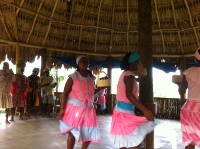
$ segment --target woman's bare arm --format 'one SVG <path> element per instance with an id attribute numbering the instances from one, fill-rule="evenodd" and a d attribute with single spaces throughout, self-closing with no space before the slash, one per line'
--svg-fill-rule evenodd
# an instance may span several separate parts
<path id="1" fill-rule="evenodd" d="M 143 112 L 143 113 L 148 120 L 154 120 L 152 113 L 141 103 L 137 100 L 137 99 L 132 93 L 133 88 L 133 84 L 135 80 L 135 77 L 133 76 L 125 76 L 124 78 L 124 82 L 126 86 L 126 95 L 130 102 Z"/>
<path id="2" fill-rule="evenodd" d="M 186 77 L 187 76 L 183 75 L 183 78 L 179 88 L 179 93 L 180 95 L 184 95 L 186 92 L 187 87 L 188 89 L 188 83 L 186 79 Z"/>
<path id="3" fill-rule="evenodd" d="M 58 114 L 57 118 L 61 119 L 62 115 L 63 115 L 66 104 L 66 101 L 70 92 L 72 88 L 73 82 L 72 78 L 68 78 L 68 79 L 65 85 L 64 90 L 62 94 L 60 108 L 60 110 Z"/>

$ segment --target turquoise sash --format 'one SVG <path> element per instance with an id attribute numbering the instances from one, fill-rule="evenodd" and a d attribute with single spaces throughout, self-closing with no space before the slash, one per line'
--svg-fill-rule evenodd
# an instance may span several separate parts
<path id="1" fill-rule="evenodd" d="M 134 105 L 130 103 L 126 103 L 121 101 L 117 101 L 117 107 L 122 109 L 125 110 L 133 111 L 135 107 Z"/>

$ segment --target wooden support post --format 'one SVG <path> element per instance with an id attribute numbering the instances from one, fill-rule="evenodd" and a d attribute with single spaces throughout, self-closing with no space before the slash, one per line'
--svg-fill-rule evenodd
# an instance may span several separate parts
<path id="1" fill-rule="evenodd" d="M 16 57 L 15 61 L 16 65 L 15 69 L 16 71 L 15 75 L 17 73 L 18 69 L 17 65 L 20 58 L 19 59 L 20 54 L 19 45 L 17 45 L 15 46 L 16 50 L 16 55 L 15 55 Z M 20 117 L 20 114 L 18 110 L 18 107 L 16 107 L 14 113 L 14 115 L 19 115 Z M 15 78 L 14 79 L 15 81 Z"/>
<path id="2" fill-rule="evenodd" d="M 44 75 L 43 74 L 43 70 L 46 68 L 47 54 L 47 49 L 41 49 L 42 53 L 41 51 L 41 71 L 40 76 Z"/>
<path id="3" fill-rule="evenodd" d="M 16 66 L 16 74 L 17 72 L 17 66 L 19 59 L 19 54 L 20 56 L 19 51 L 20 53 L 19 49 L 19 45 L 14 46 L 16 47 L 16 60 L 15 58 L 16 62 L 15 60 Z"/>
<path id="4" fill-rule="evenodd" d="M 112 101 L 111 97 L 112 99 L 111 94 L 111 86 L 107 88 L 106 103 L 107 111 L 110 115 L 112 112 Z M 109 78 L 111 78 L 112 66 L 112 57 L 108 57 L 108 71 L 107 69 L 108 72 L 107 73 Z"/>
<path id="5" fill-rule="evenodd" d="M 152 49 L 152 15 L 151 0 L 139 0 L 138 3 L 138 49 L 140 57 L 140 61 L 144 64 L 143 65 L 147 70 L 147 76 L 142 79 L 139 86 L 140 88 L 139 98 L 141 102 L 151 104 L 153 105 L 151 106 L 152 108 L 154 103 L 153 98 L 153 86 L 152 67 L 153 60 Z M 145 140 L 146 144 L 146 149 L 154 149 L 154 134 L 153 132 L 149 134 L 148 134 Z"/>
<path id="6" fill-rule="evenodd" d="M 185 69 L 186 71 L 186 58 L 184 57 L 180 59 L 180 74 L 182 74 Z M 185 102 L 185 97 L 186 99 L 185 95 L 184 93 L 184 95 L 180 95 L 180 109 L 182 107 Z"/>

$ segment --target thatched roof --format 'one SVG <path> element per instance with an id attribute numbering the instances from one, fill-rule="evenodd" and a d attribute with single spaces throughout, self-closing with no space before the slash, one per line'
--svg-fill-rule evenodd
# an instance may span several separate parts
<path id="1" fill-rule="evenodd" d="M 0 49 L 1 53 L 0 57 L 0 61 L 4 60 L 6 53 L 13 63 L 15 63 L 15 55 L 16 49 L 19 49 L 24 60 L 33 61 L 36 55 L 41 55 L 41 52 L 44 48 L 48 50 L 47 56 L 74 56 L 77 54 L 84 54 L 89 55 L 93 59 L 100 60 L 111 56 L 115 58 L 119 58 L 129 51 L 138 51 L 138 22 L 137 24 L 138 14 L 137 0 L 0 0 L 0 28 L 1 32 L 0 41 Z M 191 57 L 200 44 L 200 0 L 152 0 L 152 32 L 153 30 L 152 42 L 153 56 L 155 60 L 165 58 L 171 61 L 180 57 Z"/>

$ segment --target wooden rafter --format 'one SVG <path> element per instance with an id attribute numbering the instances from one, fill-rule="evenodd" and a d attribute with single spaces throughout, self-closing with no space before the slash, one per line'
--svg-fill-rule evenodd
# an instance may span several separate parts
<path id="1" fill-rule="evenodd" d="M 52 21 L 50 21 L 48 27 L 48 28 L 43 41 L 43 45 L 47 44 L 46 43 L 47 38 L 49 34 L 50 29 L 51 27 Z M 58 3 L 58 0 L 56 0 L 52 13 L 51 12 L 51 17 L 50 18 L 52 19 Z"/>
<path id="2" fill-rule="evenodd" d="M 7 47 L 11 46 L 11 45 L 4 43 L 0 43 L 0 46 L 3 47 Z"/>
<path id="3" fill-rule="evenodd" d="M 34 20 L 32 24 L 31 29 L 27 38 L 26 43 L 28 43 L 31 35 L 34 29 L 36 21 L 38 17 L 38 13 L 39 13 L 44 1 L 45 0 L 42 0 L 38 8 L 37 13 L 34 18 Z"/>
<path id="4" fill-rule="evenodd" d="M 157 5 L 156 0 L 154 0 L 155 8 L 157 18 L 159 27 L 159 29 L 161 29 L 161 26 L 159 17 Z M 166 49 L 164 41 L 163 32 L 164 31 L 160 30 L 162 41 L 163 49 L 164 54 Z"/>
<path id="5" fill-rule="evenodd" d="M 99 5 L 98 14 L 97 22 L 97 26 L 99 26 L 99 20 L 101 8 L 102 2 L 102 0 L 101 0 Z M 97 27 L 95 34 L 95 50 L 94 51 L 96 52 L 97 43 L 98 35 L 98 29 Z"/>
<path id="6" fill-rule="evenodd" d="M 138 7 L 136 1 L 133 2 L 129 0 L 124 1 L 112 0 L 104 2 L 103 0 L 93 1 L 95 0 L 87 0 L 83 1 L 77 0 L 39 0 L 39 3 L 35 3 L 35 0 L 19 0 L 15 3 L 10 0 L 0 0 L 4 21 L 1 20 L 1 27 L 4 31 L 3 35 L 0 39 L 4 40 L 5 38 L 8 42 L 12 42 L 10 45 L 18 44 L 23 45 L 27 44 L 27 47 L 42 48 L 40 47 L 48 48 L 58 55 L 62 55 L 65 52 L 76 53 L 100 56 L 112 56 L 116 57 L 121 54 L 122 56 L 130 50 L 130 45 L 134 45 L 131 50 L 137 50 L 138 48 L 137 40 L 138 32 L 136 28 L 131 26 L 132 13 L 134 14 Z M 172 0 L 164 2 L 165 1 L 154 0 L 153 3 L 152 12 L 155 17 L 152 26 L 153 30 L 152 43 L 154 57 L 180 57 L 189 56 L 183 54 L 193 53 L 200 39 L 198 33 L 200 29 L 200 15 L 197 13 L 192 13 L 200 7 L 199 0 L 187 0 L 176 2 Z M 51 47 L 46 47 L 50 35 L 52 35 L 56 38 L 51 38 Z M 69 7 L 65 8 L 61 6 L 66 2 Z M 39 26 L 44 30 L 35 30 L 34 28 Z M 122 29 L 120 26 L 124 23 L 126 27 Z M 106 32 L 105 33 L 99 34 L 100 29 Z M 87 46 L 90 46 L 92 50 L 86 50 Z M 186 18 L 188 20 L 187 24 L 183 24 Z M 51 29 L 54 24 L 56 25 L 56 29 Z M 35 39 L 35 43 L 30 43 L 33 39 Z M 33 33 L 39 36 L 32 37 Z M 102 47 L 101 51 L 98 51 L 99 47 Z M 97 57 L 98 60 L 102 59 L 101 57 Z M 35 8 L 30 8 L 32 4 Z M 37 23 L 39 17 L 41 21 Z M 6 35 L 10 33 L 10 38 Z M 42 41 L 38 39 L 41 38 L 43 37 Z M 22 11 L 24 15 L 20 15 Z M 99 25 L 104 23 L 104 26 Z M 28 57 L 31 54 L 27 53 Z M 91 20 L 92 24 L 89 24 Z"/>
<path id="7" fill-rule="evenodd" d="M 109 53 L 111 53 L 112 49 L 113 39 L 113 31 L 114 23 L 115 15 L 114 17 L 115 13 L 115 0 L 113 0 L 113 4 L 112 7 L 113 5 L 112 10 L 112 21 L 110 35 L 110 44 L 109 51 L 110 49 Z"/>
<path id="8" fill-rule="evenodd" d="M 1 10 L 0 8 L 0 13 L 1 19 L 3 23 L 4 28 L 7 34 L 9 39 L 12 40 L 12 38 L 6 25 L 6 23 Z"/>
<path id="9" fill-rule="evenodd" d="M 191 26 L 193 27 L 193 30 L 195 34 L 196 40 L 199 47 L 199 44 L 200 46 L 198 37 L 195 27 L 194 29 L 194 24 L 192 20 L 192 17 L 190 12 L 190 8 L 189 8 L 187 0 L 184 0 L 188 13 Z"/>
<path id="10" fill-rule="evenodd" d="M 20 10 L 23 5 L 25 0 L 21 0 L 21 1 L 18 8 L 17 8 L 16 12 L 16 16 L 17 16 Z"/>
<path id="11" fill-rule="evenodd" d="M 67 40 L 69 32 L 71 25 L 68 25 L 66 36 L 65 35 L 65 40 L 63 48 L 65 49 L 66 48 Z M 73 9 L 74 1 L 72 1 L 72 9 L 70 13 L 70 23 L 72 19 L 72 15 Z"/>
<path id="12" fill-rule="evenodd" d="M 3 0 L 0 0 L 1 2 L 13 7 L 14 7 L 18 9 L 18 8 L 22 10 L 31 14 L 36 15 L 37 13 L 34 12 L 24 8 L 22 8 L 18 6 L 11 3 L 7 2 Z M 41 17 L 44 18 L 48 20 L 52 20 L 53 22 L 53 19 L 50 19 L 50 18 L 40 14 L 37 14 Z"/>
<path id="13" fill-rule="evenodd" d="M 50 21 L 54 23 L 64 24 L 72 26 L 84 27 L 91 28 L 96 28 L 105 30 L 110 31 L 112 31 L 116 33 L 127 33 L 127 31 L 117 31 L 112 28 L 100 27 L 89 25 L 77 24 L 64 22 L 60 21 L 54 20 L 51 18 L 45 16 L 38 13 L 33 12 L 24 8 L 21 8 L 21 10 L 28 12 L 34 15 L 38 14 L 39 17 L 40 15 L 40 17 Z M 154 29 L 153 32 L 162 31 L 185 31 L 189 30 L 198 29 L 200 28 L 200 26 L 194 26 L 196 27 L 181 29 L 174 28 L 162 29 Z M 19 6 L 12 4 L 2 0 L 0 0 L 2 2 L 14 7 L 19 8 Z M 128 31 L 128 33 L 136 33 L 138 32 L 134 30 L 132 31 Z"/>
<path id="14" fill-rule="evenodd" d="M 123 53 L 121 52 L 122 53 L 112 54 L 108 54 L 100 53 L 88 52 L 73 50 L 68 50 L 60 48 L 55 47 L 41 46 L 36 45 L 32 44 L 22 43 L 23 42 L 12 41 L 1 39 L 0 38 L 0 42 L 11 44 L 18 45 L 22 46 L 27 47 L 38 49 L 47 49 L 51 51 L 61 52 L 68 53 L 82 54 L 95 56 L 99 56 L 110 57 L 108 56 L 115 57 L 122 57 L 127 53 Z M 161 54 L 154 54 L 153 57 L 173 58 L 190 57 L 194 57 L 194 54 L 177 55 Z"/>
<path id="15" fill-rule="evenodd" d="M 80 46 L 82 37 L 82 32 L 83 26 L 81 26 L 80 29 L 79 37 L 78 46 L 78 50 L 80 50 Z M 85 14 L 87 5 L 88 4 L 88 0 L 85 2 L 84 10 L 82 15 L 81 24 L 83 24 Z"/>
<path id="16" fill-rule="evenodd" d="M 176 28 L 178 28 L 177 21 L 176 19 L 174 5 L 173 0 L 171 0 L 172 9 L 174 21 Z M 182 53 L 184 53 L 183 49 L 184 51 L 183 47 L 182 40 L 180 33 L 180 31 L 178 31 L 178 35 L 180 43 Z"/>
<path id="17" fill-rule="evenodd" d="M 126 45 L 127 43 L 127 52 L 129 52 L 130 51 L 129 46 L 129 32 L 128 34 L 130 22 L 129 10 L 129 6 L 128 3 L 129 5 L 129 0 L 126 1 L 127 7 L 127 12 L 126 10 L 127 20 L 127 35 L 126 33 L 127 40 L 126 38 L 127 42 Z"/>

